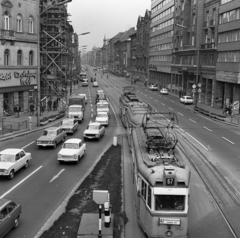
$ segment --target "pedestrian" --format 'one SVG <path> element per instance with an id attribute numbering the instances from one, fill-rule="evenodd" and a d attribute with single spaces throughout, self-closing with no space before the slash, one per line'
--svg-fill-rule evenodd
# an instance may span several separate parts
<path id="1" fill-rule="evenodd" d="M 108 74 L 107 77 L 108 79 Z"/>
<path id="2" fill-rule="evenodd" d="M 54 99 L 53 106 L 54 111 L 58 110 L 57 109 L 58 105 L 57 98 L 55 101 Z"/>
<path id="3" fill-rule="evenodd" d="M 52 107 L 52 101 L 53 100 L 49 99 L 48 104 L 48 111 L 51 111 Z"/>
<path id="4" fill-rule="evenodd" d="M 20 117 L 21 108 L 17 103 L 16 111 L 17 109 L 17 117 Z"/>
<path id="5" fill-rule="evenodd" d="M 18 115 L 17 112 L 17 103 L 14 107 L 14 112 L 17 118 Z"/>
<path id="6" fill-rule="evenodd" d="M 34 112 L 34 105 L 32 103 L 30 106 L 30 116 L 32 116 Z"/>
<path id="7" fill-rule="evenodd" d="M 44 111 L 44 109 L 43 102 L 40 102 L 40 115 L 42 115 Z"/>

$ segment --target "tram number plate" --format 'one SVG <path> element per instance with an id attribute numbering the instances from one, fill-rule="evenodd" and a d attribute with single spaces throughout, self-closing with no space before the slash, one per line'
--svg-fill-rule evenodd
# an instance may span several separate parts
<path id="1" fill-rule="evenodd" d="M 159 218 L 159 224 L 175 225 L 176 225 L 180 226 L 181 224 L 181 223 L 180 219 L 165 218 Z"/>
<path id="2" fill-rule="evenodd" d="M 175 179 L 173 178 L 166 178 L 166 186 L 174 186 Z"/>

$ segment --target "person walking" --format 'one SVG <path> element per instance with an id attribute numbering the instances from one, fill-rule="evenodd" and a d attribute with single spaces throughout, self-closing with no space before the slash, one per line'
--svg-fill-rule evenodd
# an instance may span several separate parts
<path id="1" fill-rule="evenodd" d="M 52 101 L 53 100 L 49 99 L 48 104 L 48 111 L 51 111 L 52 107 Z"/>
<path id="2" fill-rule="evenodd" d="M 16 111 L 17 109 L 17 117 L 20 117 L 21 108 L 17 103 Z"/>
<path id="3" fill-rule="evenodd" d="M 17 103 L 14 107 L 14 112 L 16 116 L 17 117 L 18 117 L 17 108 Z"/>
<path id="4" fill-rule="evenodd" d="M 31 117 L 34 113 L 34 105 L 32 103 L 30 106 L 30 115 Z"/>

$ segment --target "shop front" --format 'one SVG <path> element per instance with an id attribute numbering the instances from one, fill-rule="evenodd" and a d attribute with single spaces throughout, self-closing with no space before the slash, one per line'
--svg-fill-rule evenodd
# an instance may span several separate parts
<path id="1" fill-rule="evenodd" d="M 0 72 L 0 116 L 8 116 L 14 114 L 14 107 L 18 104 L 20 107 L 22 112 L 29 111 L 30 104 L 34 104 L 36 109 L 36 103 L 37 91 L 36 93 L 37 85 L 37 71 L 33 69 L 29 70 L 13 69 L 2 69 Z"/>

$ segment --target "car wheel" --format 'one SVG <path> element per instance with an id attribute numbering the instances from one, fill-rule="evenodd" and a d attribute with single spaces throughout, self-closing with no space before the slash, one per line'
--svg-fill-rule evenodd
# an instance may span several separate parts
<path id="1" fill-rule="evenodd" d="M 24 168 L 28 168 L 29 164 L 29 161 L 26 161 Z"/>
<path id="2" fill-rule="evenodd" d="M 10 180 L 13 179 L 14 175 L 14 171 L 12 169 L 8 177 Z"/>
<path id="3" fill-rule="evenodd" d="M 59 161 L 59 164 L 62 164 L 62 161 Z"/>
<path id="4" fill-rule="evenodd" d="M 13 228 L 16 229 L 19 225 L 19 216 L 15 218 Z"/>
<path id="5" fill-rule="evenodd" d="M 101 139 L 101 135 L 99 135 L 98 140 L 99 142 Z"/>
<path id="6" fill-rule="evenodd" d="M 53 147 L 54 148 L 58 147 L 57 146 L 57 142 L 55 140 Z"/>
<path id="7" fill-rule="evenodd" d="M 76 162 L 76 164 L 78 164 L 80 160 L 80 159 L 79 155 L 78 158 Z"/>

